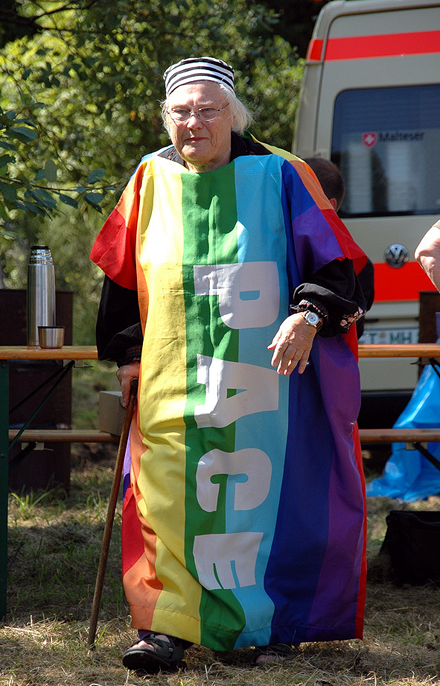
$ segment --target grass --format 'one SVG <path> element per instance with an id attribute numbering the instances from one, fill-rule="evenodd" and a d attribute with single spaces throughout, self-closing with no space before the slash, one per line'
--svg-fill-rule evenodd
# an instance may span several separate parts
<path id="1" fill-rule="evenodd" d="M 121 653 L 136 637 L 130 625 L 129 609 L 122 591 L 120 554 L 121 506 L 118 502 L 108 560 L 95 649 L 90 651 L 87 644 L 91 607 L 116 453 L 116 446 L 89 446 L 73 447 L 71 482 L 69 495 L 58 489 L 9 496 L 8 613 L 0 634 L 0 686 L 132 686 L 149 684 L 159 686 L 427 686 L 440 683 L 440 589 L 433 584 L 424 586 L 396 586 L 377 556 L 386 531 L 386 515 L 392 509 L 407 507 L 387 498 L 368 498 L 368 556 L 370 569 L 366 610 L 365 639 L 360 641 L 302 644 L 291 659 L 280 665 L 262 668 L 250 668 L 252 648 L 221 654 L 197 646 L 187 651 L 187 671 L 177 674 L 140 677 L 126 671 L 121 664 Z M 81 407 L 75 425 L 84 428 L 84 421 L 90 421 L 89 407 L 100 390 L 113 389 L 114 368 L 77 370 L 81 382 L 74 391 L 74 407 Z M 440 496 L 411 504 L 410 509 L 440 510 Z"/>

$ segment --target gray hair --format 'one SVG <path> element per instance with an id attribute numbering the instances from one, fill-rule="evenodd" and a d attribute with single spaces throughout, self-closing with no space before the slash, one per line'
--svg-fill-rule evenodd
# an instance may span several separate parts
<path id="1" fill-rule="evenodd" d="M 226 99 L 230 107 L 231 115 L 234 120 L 234 125 L 232 129 L 235 133 L 241 134 L 250 127 L 254 120 L 253 116 L 249 109 L 239 100 L 235 93 L 219 82 L 217 85 Z M 169 134 L 168 117 L 167 111 L 169 107 L 169 100 L 167 97 L 161 104 L 161 112 L 164 125 Z"/>

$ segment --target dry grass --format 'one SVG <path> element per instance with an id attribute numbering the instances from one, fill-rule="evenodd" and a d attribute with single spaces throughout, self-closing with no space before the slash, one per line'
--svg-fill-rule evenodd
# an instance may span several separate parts
<path id="1" fill-rule="evenodd" d="M 126 672 L 120 661 L 121 653 L 134 639 L 127 606 L 121 590 L 119 545 L 120 513 L 118 508 L 107 569 L 102 608 L 99 619 L 96 650 L 91 651 L 86 647 L 92 597 L 112 475 L 113 454 L 100 461 L 78 459 L 72 474 L 72 488 L 68 497 L 55 491 L 36 496 L 10 497 L 10 524 L 8 614 L 0 635 L 0 686 L 118 686 L 148 684 L 155 686 L 227 686 L 365 686 L 425 686 L 440 683 L 440 590 L 432 585 L 419 587 L 397 586 L 387 579 L 386 570 L 379 567 L 376 557 L 386 530 L 385 517 L 389 510 L 403 507 L 393 500 L 378 498 L 368 500 L 368 552 L 372 573 L 368 583 L 365 640 L 301 645 L 294 656 L 283 664 L 264 668 L 251 668 L 252 648 L 219 655 L 197 646 L 187 651 L 188 668 L 184 673 L 145 678 Z M 411 509 L 440 510 L 440 497 L 412 504 Z"/>

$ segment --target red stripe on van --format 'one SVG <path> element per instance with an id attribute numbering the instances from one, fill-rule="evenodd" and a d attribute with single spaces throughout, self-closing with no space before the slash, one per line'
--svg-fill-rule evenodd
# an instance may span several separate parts
<path id="1" fill-rule="evenodd" d="M 375 286 L 375 302 L 415 300 L 419 300 L 420 291 L 435 291 L 433 284 L 417 262 L 412 261 L 399 268 L 393 268 L 385 263 L 378 263 L 374 264 L 375 272 L 374 282 Z"/>
<path id="2" fill-rule="evenodd" d="M 415 54 L 440 53 L 440 31 L 434 31 L 414 32 L 338 38 L 330 38 L 327 42 L 324 60 L 329 61 L 334 60 L 390 57 Z"/>
<path id="3" fill-rule="evenodd" d="M 323 39 L 312 39 L 309 44 L 306 57 L 306 61 L 321 61 L 322 55 L 323 43 Z"/>

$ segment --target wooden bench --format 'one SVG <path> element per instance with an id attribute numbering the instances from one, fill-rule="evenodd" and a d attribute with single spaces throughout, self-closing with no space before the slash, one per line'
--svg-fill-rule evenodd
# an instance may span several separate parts
<path id="1" fill-rule="evenodd" d="M 440 442 L 440 429 L 432 428 L 423 429 L 407 428 L 382 428 L 380 429 L 359 429 L 361 443 L 381 443 L 385 444 L 390 443 L 415 443 Z"/>
<path id="2" fill-rule="evenodd" d="M 52 429 L 26 429 L 20 437 L 18 442 L 68 442 L 119 443 L 119 436 L 98 430 Z M 361 443 L 384 443 L 403 442 L 407 443 L 422 442 L 440 442 L 440 429 L 386 428 L 379 429 L 359 429 Z M 9 429 L 9 441 L 13 440 L 18 435 L 18 430 Z"/>
<path id="3" fill-rule="evenodd" d="M 62 442 L 119 443 L 119 436 L 98 430 L 54 429 L 27 429 L 20 435 L 19 442 Z M 381 443 L 385 444 L 394 442 L 415 443 L 440 442 L 440 429 L 430 428 L 425 429 L 403 428 L 387 428 L 373 429 L 359 429 L 361 443 Z M 18 430 L 9 429 L 9 441 L 13 440 L 18 435 Z"/>
<path id="4" fill-rule="evenodd" d="M 413 449 L 417 450 L 436 468 L 440 471 L 440 461 L 429 452 L 427 448 L 427 442 L 440 442 L 440 429 L 434 428 L 393 428 L 387 429 L 359 429 L 360 440 L 362 445 L 371 444 L 405 443 L 407 449 Z"/>
<path id="5" fill-rule="evenodd" d="M 82 442 L 87 443 L 119 443 L 119 436 L 98 430 L 84 430 L 52 429 L 47 430 L 41 429 L 27 429 L 21 435 L 17 441 L 21 443 L 44 443 L 48 442 L 57 443 L 63 442 L 70 443 Z M 14 440 L 20 430 L 9 430 L 9 441 Z"/>
<path id="6" fill-rule="evenodd" d="M 27 455 L 34 450 L 45 450 L 47 443 L 94 443 L 119 444 L 119 436 L 98 430 L 39 429 L 25 429 L 18 438 L 19 430 L 13 430 L 9 429 L 9 443 L 12 448 L 13 443 L 21 448 L 18 454 L 8 461 L 10 470 L 18 466 Z"/>
<path id="7" fill-rule="evenodd" d="M 440 470 L 440 461 L 433 457 L 425 447 L 428 442 L 440 442 L 440 419 L 439 417 L 439 428 L 419 429 L 392 428 L 380 429 L 359 429 L 361 444 L 377 444 L 406 443 L 408 447 L 412 446 L 424 455 L 436 468 Z M 393 344 L 359 345 L 359 358 L 386 358 L 393 357 L 418 358 L 421 364 L 435 363 L 439 366 L 440 360 L 440 345 L 436 343 L 419 343 L 417 344 Z"/>

